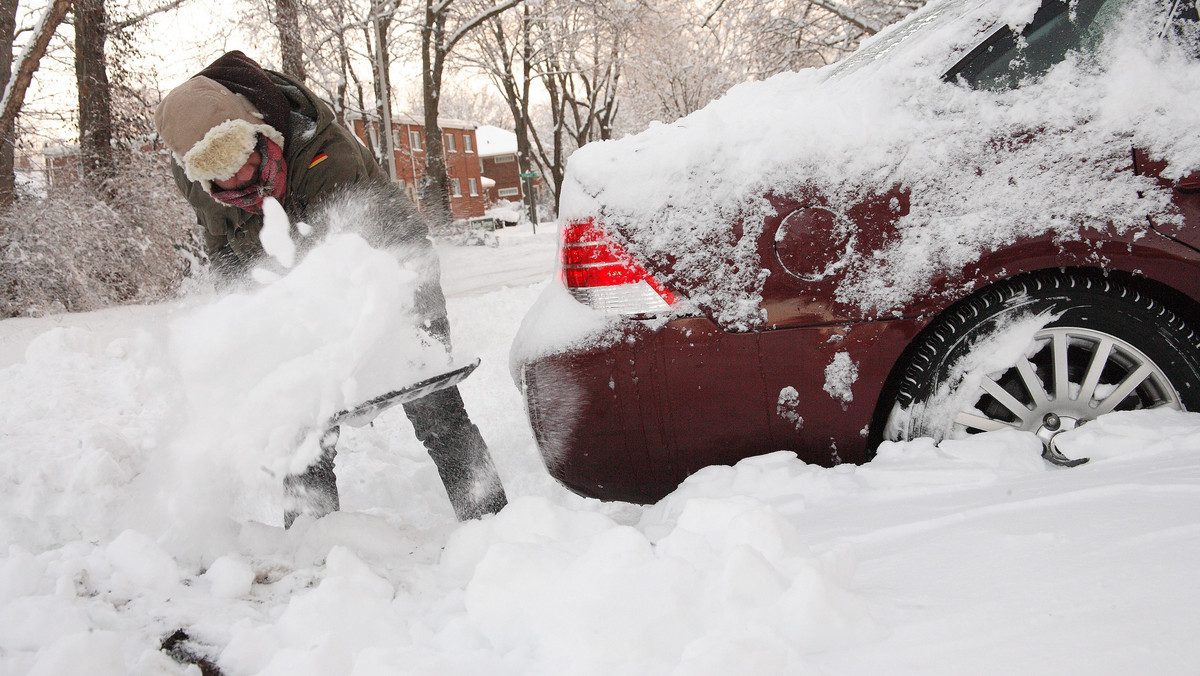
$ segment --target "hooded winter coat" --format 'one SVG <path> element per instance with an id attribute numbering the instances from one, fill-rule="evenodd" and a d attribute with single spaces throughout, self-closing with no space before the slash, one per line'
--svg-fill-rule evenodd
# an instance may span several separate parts
<path id="1" fill-rule="evenodd" d="M 293 223 L 303 221 L 320 228 L 323 224 L 318 214 L 322 205 L 353 192 L 353 200 L 370 200 L 373 226 L 361 233 L 375 246 L 396 249 L 401 258 L 413 262 L 422 276 L 422 286 L 417 292 L 417 313 L 440 334 L 445 323 L 445 302 L 440 286 L 436 255 L 428 238 L 428 227 L 400 187 L 390 181 L 368 150 L 352 133 L 336 123 L 331 107 L 307 88 L 285 74 L 263 69 L 241 52 L 229 52 L 184 85 L 195 88 L 196 81 L 208 78 L 235 94 L 237 100 L 253 104 L 248 115 L 240 104 L 206 99 L 195 104 L 224 105 L 229 111 L 213 117 L 212 121 L 197 113 L 189 98 L 198 97 L 189 92 L 180 104 L 166 108 L 167 119 L 155 119 L 164 138 L 174 147 L 173 174 L 180 191 L 194 209 L 205 238 L 207 251 L 214 268 L 226 278 L 237 278 L 266 258 L 258 236 L 263 226 L 263 215 L 222 203 L 211 197 L 211 172 L 191 179 L 183 157 L 195 141 L 220 119 L 241 117 L 279 132 L 286 167 L 286 190 L 281 203 Z M 299 243 L 302 252 L 305 244 L 318 241 L 323 233 L 319 232 Z M 162 105 L 158 118 L 165 117 Z"/>

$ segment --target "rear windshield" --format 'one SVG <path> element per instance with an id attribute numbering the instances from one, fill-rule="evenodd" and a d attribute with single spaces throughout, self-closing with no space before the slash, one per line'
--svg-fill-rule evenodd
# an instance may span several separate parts
<path id="1" fill-rule="evenodd" d="M 949 81 L 961 81 L 975 89 L 998 90 L 1011 89 L 1040 76 L 1064 59 L 1070 51 L 1090 53 L 1130 0 L 1046 0 L 1039 9 L 1030 23 L 1019 34 L 1009 27 L 1002 27 L 951 69 L 943 78 Z"/>
<path id="2" fill-rule="evenodd" d="M 969 9 L 967 0 L 955 0 L 910 16 L 879 36 L 851 55 L 834 66 L 830 78 L 836 78 L 849 74 L 886 57 L 902 44 L 917 40 L 934 29 L 953 21 L 967 13 Z"/>

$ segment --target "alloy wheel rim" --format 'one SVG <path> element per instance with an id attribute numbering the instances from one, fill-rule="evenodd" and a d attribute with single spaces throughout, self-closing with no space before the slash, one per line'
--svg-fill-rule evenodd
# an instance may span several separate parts
<path id="1" fill-rule="evenodd" d="M 1016 429 L 1035 433 L 1047 444 L 1057 435 L 1111 411 L 1156 408 L 1182 409 L 1177 392 L 1161 368 L 1129 342 L 1104 332 L 1074 327 L 1051 327 L 1038 332 L 1031 347 L 1015 364 L 1004 371 L 982 376 L 978 391 L 969 404 L 955 414 L 950 436 L 1005 429 Z"/>

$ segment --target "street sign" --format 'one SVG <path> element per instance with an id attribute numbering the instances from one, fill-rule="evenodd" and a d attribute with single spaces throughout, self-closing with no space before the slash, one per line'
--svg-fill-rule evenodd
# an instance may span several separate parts
<path id="1" fill-rule="evenodd" d="M 540 175 L 535 172 L 529 172 L 527 173 L 520 173 L 519 176 L 521 178 L 536 178 Z"/>

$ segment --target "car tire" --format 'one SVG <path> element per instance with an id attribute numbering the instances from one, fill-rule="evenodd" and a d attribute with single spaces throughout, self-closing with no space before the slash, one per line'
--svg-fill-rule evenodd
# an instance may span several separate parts
<path id="1" fill-rule="evenodd" d="M 1098 274 L 1052 271 L 1029 274 L 1003 281 L 951 307 L 917 339 L 884 430 L 885 438 L 899 440 L 921 437 L 960 438 L 979 432 L 1010 428 L 1034 432 L 1048 444 L 1053 436 L 1110 411 L 1163 407 L 1200 411 L 1200 337 L 1181 316 L 1158 300 L 1122 282 Z"/>

